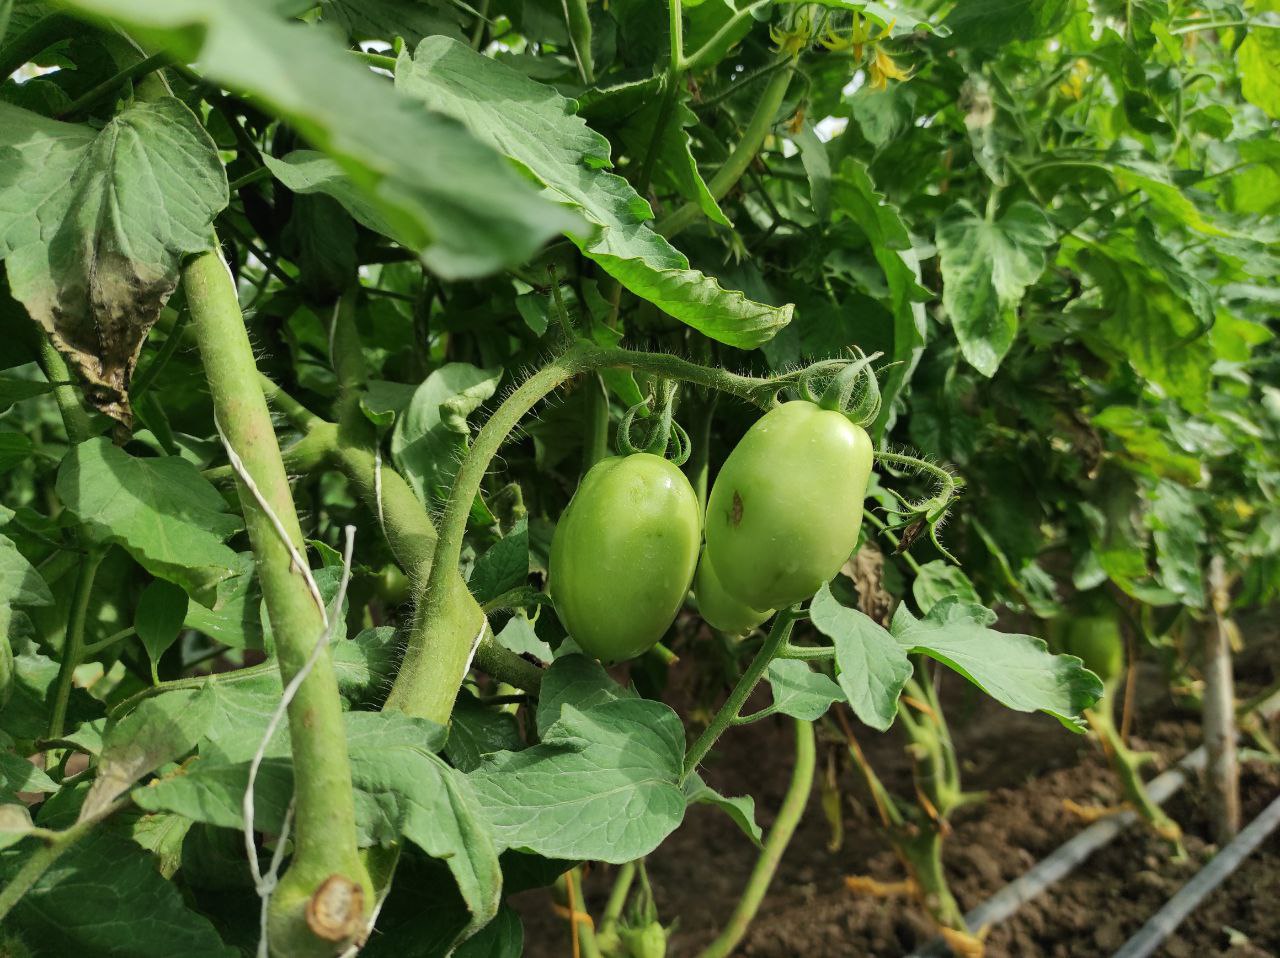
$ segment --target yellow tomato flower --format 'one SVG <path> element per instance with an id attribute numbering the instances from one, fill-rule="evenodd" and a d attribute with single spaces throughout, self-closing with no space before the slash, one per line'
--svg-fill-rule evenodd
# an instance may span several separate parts
<path id="1" fill-rule="evenodd" d="M 868 66 L 869 84 L 873 90 L 886 91 L 888 80 L 904 81 L 909 79 L 910 72 L 902 69 L 882 47 L 877 44 L 871 64 Z"/>

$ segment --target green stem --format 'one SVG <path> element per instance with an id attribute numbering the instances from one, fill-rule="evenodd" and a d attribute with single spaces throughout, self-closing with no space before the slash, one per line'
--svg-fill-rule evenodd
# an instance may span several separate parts
<path id="1" fill-rule="evenodd" d="M 110 718 L 117 721 L 135 708 L 144 700 L 166 692 L 188 689 L 198 689 L 209 683 L 218 684 L 234 684 L 255 679 L 270 674 L 278 669 L 278 664 L 273 658 L 260 663 L 233 671 L 187 677 L 163 681 L 156 685 L 143 689 L 112 707 L 109 712 Z"/>
<path id="2" fill-rule="evenodd" d="M 438 535 L 428 513 L 399 472 L 375 455 L 378 445 L 376 429 L 360 409 L 358 392 L 343 394 L 339 400 L 340 423 L 336 425 L 321 419 L 263 375 L 258 376 L 268 400 L 305 433 L 302 439 L 283 453 L 289 472 L 308 472 L 328 462 L 344 473 L 371 512 L 381 518 L 380 528 L 399 566 L 422 586 L 428 576 Z M 494 677 L 532 693 L 538 692 L 543 671 L 486 636 L 477 651 L 476 664 Z M 335 350 L 346 356 L 350 345 L 341 326 L 335 334 Z M 227 467 L 203 473 L 212 481 L 234 478 L 234 472 Z"/>
<path id="3" fill-rule="evenodd" d="M 1113 719 L 1108 709 L 1104 708 L 1097 711 L 1088 710 L 1085 714 L 1091 727 L 1103 742 L 1105 751 L 1114 771 L 1119 779 L 1126 798 L 1161 837 L 1170 842 L 1176 850 L 1181 850 L 1181 829 L 1150 796 L 1140 771 L 1141 759 L 1125 745 L 1115 727 Z"/>
<path id="4" fill-rule="evenodd" d="M 74 445 L 91 438 L 94 433 L 90 417 L 81 403 L 75 387 L 71 385 L 72 375 L 64 359 L 47 336 L 39 336 L 39 362 L 50 382 L 59 383 L 54 389 L 54 396 L 60 412 L 69 442 Z"/>
<path id="5" fill-rule="evenodd" d="M 182 278 L 218 422 L 259 493 L 255 496 L 241 481 L 238 488 L 265 601 L 276 640 L 282 683 L 287 685 L 304 666 L 323 635 L 323 614 L 292 557 L 305 548 L 292 496 L 234 285 L 215 243 L 214 250 L 192 257 L 182 267 Z M 296 809 L 293 859 L 271 900 L 271 932 L 276 949 L 295 955 L 323 951 L 363 930 L 365 902 L 373 903 L 370 880 L 357 854 L 354 801 L 341 705 L 335 675 L 327 651 L 320 652 L 288 707 Z M 346 908 L 332 908 L 313 899 L 322 886 L 328 891 L 351 893 Z M 284 541 L 257 497 L 265 502 L 289 541 Z M 316 928 L 312 922 L 319 913 L 334 915 L 335 920 Z"/>
<path id="6" fill-rule="evenodd" d="M 796 757 L 789 786 L 778 814 L 746 886 L 726 926 L 713 942 L 699 954 L 699 958 L 728 958 L 741 941 L 755 916 L 779 865 L 781 859 L 804 813 L 814 783 L 816 760 L 815 734 L 812 723 L 798 719 L 794 721 Z"/>
<path id="7" fill-rule="evenodd" d="M 594 85 L 595 79 L 592 49 L 592 29 L 586 0 L 563 0 L 563 6 L 572 47 L 583 83 L 588 86 Z"/>
<path id="8" fill-rule="evenodd" d="M 752 16 L 756 11 L 769 5 L 774 0 L 758 0 L 738 10 L 693 54 L 683 60 L 682 67 L 684 72 L 694 72 L 701 68 L 711 58 L 742 21 Z"/>
<path id="9" fill-rule="evenodd" d="M 131 401 L 136 402 L 154 382 L 175 354 L 181 343 L 183 333 L 190 317 L 189 311 L 183 309 L 178 314 L 164 342 L 150 363 L 135 376 L 129 390 Z"/>
<path id="10" fill-rule="evenodd" d="M 698 404 L 693 413 L 693 425 L 691 437 L 692 451 L 684 469 L 698 498 L 700 509 L 705 513 L 707 493 L 709 468 L 709 449 L 711 437 L 711 428 L 718 399 L 717 393 L 710 393 L 703 401 Z"/>
<path id="11" fill-rule="evenodd" d="M 62 738 L 65 728 L 66 714 L 76 668 L 80 665 L 85 653 L 84 635 L 90 601 L 97 570 L 105 554 L 105 550 L 92 550 L 85 556 L 79 568 L 70 607 L 55 690 L 48 735 L 50 739 Z"/>
<path id="12" fill-rule="evenodd" d="M 581 387 L 585 390 L 584 400 L 586 410 L 582 466 L 583 474 L 609 454 L 608 439 L 609 435 L 610 409 L 608 393 L 599 374 L 585 376 Z"/>
<path id="13" fill-rule="evenodd" d="M 946 875 L 942 857 L 943 837 L 937 828 L 926 825 L 923 829 L 909 834 L 901 830 L 891 831 L 891 837 L 919 887 L 921 898 L 928 912 L 939 925 L 968 934 L 963 914 L 950 888 Z"/>
<path id="14" fill-rule="evenodd" d="M 86 644 L 83 649 L 83 658 L 88 658 L 136 634 L 136 629 L 132 625 L 96 642 Z"/>
<path id="15" fill-rule="evenodd" d="M 40 19 L 0 51 L 0 81 L 5 80 L 19 68 L 36 56 L 56 43 L 70 36 L 73 31 L 82 31 L 86 29 L 84 24 L 67 15 L 61 14 L 51 14 Z"/>
<path id="16" fill-rule="evenodd" d="M 833 647 L 822 646 L 810 647 L 793 645 L 789 643 L 778 652 L 777 659 L 793 659 L 807 661 L 819 661 L 833 659 L 836 653 Z"/>
<path id="17" fill-rule="evenodd" d="M 145 76 L 166 65 L 173 58 L 167 53 L 158 53 L 144 59 L 139 60 L 98 84 L 79 97 L 57 115 L 61 119 L 72 116 L 93 105 L 124 83 L 139 77 Z"/>
<path id="18" fill-rule="evenodd" d="M 739 93 L 747 87 L 761 79 L 789 66 L 791 62 L 785 58 L 781 58 L 756 69 L 734 80 L 722 90 L 711 96 L 703 98 L 695 107 L 699 112 L 707 110 L 726 99 Z"/>
<path id="19" fill-rule="evenodd" d="M 74 824 L 65 830 L 51 833 L 42 830 L 33 834 L 45 838 L 48 844 L 34 852 L 27 859 L 0 892 L 0 923 L 11 910 L 61 856 L 102 821 L 129 803 L 129 798 L 123 798 L 106 806 L 99 812 Z"/>
<path id="20" fill-rule="evenodd" d="M 230 181 L 228 185 L 228 190 L 230 194 L 234 194 L 244 187 L 263 180 L 271 178 L 272 174 L 270 169 L 265 166 L 261 166 L 245 174 Z"/>
<path id="21" fill-rule="evenodd" d="M 328 451 L 330 458 L 355 486 L 358 494 L 379 520 L 379 526 L 398 563 L 422 590 L 429 579 L 438 537 L 428 512 L 403 477 L 380 458 L 378 432 L 360 407 L 361 391 L 368 374 L 355 321 L 356 289 L 345 293 L 334 314 L 332 335 L 333 363 L 341 388 L 338 403 L 339 422 Z M 490 675 L 535 694 L 541 683 L 542 671 L 493 640 L 486 630 L 476 654 L 476 663 Z M 271 400 L 299 427 L 313 431 L 321 421 L 272 383 Z M 462 605 L 465 620 L 472 621 L 483 614 L 465 586 L 455 562 L 451 590 Z"/>
<path id="22" fill-rule="evenodd" d="M 742 708 L 760 680 L 768 665 L 785 645 L 796 620 L 796 615 L 789 610 L 780 610 L 776 615 L 769 634 L 724 704 L 686 754 L 681 779 L 682 783 L 693 773 L 721 735 L 738 719 Z"/>
<path id="23" fill-rule="evenodd" d="M 497 410 L 480 431 L 458 471 L 445 511 L 426 588 L 425 601 L 418 602 L 403 663 L 387 700 L 387 705 L 446 725 L 459 688 L 469 668 L 473 653 L 488 626 L 457 572 L 469 512 L 493 457 L 523 416 L 553 390 L 584 368 L 585 347 L 573 347 L 529 378 Z"/>
<path id="24" fill-rule="evenodd" d="M 397 61 L 394 57 L 354 49 L 349 51 L 353 55 L 358 59 L 371 66 L 387 70 L 394 73 Z"/>
<path id="25" fill-rule="evenodd" d="M 635 861 L 629 861 L 620 866 L 608 899 L 602 915 L 600 926 L 600 932 L 602 936 L 610 934 L 615 930 L 620 918 L 635 877 L 637 868 Z"/>
<path id="26" fill-rule="evenodd" d="M 595 930 L 589 921 L 578 921 L 578 914 L 589 915 L 582 888 L 581 873 L 581 866 L 575 866 L 566 873 L 566 883 L 572 894 L 571 919 L 577 930 L 582 958 L 601 958 L 601 953 L 596 941 Z"/>
<path id="27" fill-rule="evenodd" d="M 783 103 L 792 75 L 790 66 L 774 74 L 761 96 L 739 142 L 708 184 L 708 190 L 717 201 L 723 198 L 743 176 L 761 149 L 773 126 L 775 118 Z M 701 206 L 690 201 L 657 223 L 656 230 L 665 237 L 671 238 L 695 222 L 702 214 Z"/>

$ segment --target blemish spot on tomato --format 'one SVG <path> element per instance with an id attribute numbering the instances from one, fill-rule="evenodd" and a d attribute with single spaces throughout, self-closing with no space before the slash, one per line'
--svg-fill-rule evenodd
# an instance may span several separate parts
<path id="1" fill-rule="evenodd" d="M 731 525 L 736 527 L 740 524 L 743 513 L 743 502 L 739 493 L 735 491 L 733 496 L 731 513 L 730 514 L 730 521 Z"/>

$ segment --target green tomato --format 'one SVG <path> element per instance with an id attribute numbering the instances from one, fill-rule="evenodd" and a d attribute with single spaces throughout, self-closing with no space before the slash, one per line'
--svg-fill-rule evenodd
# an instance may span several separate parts
<path id="1" fill-rule="evenodd" d="M 618 932 L 627 951 L 628 958 L 665 958 L 667 951 L 667 933 L 660 923 L 655 920 L 639 928 L 622 927 Z"/>
<path id="2" fill-rule="evenodd" d="M 774 614 L 773 610 L 759 611 L 740 602 L 725 591 L 703 551 L 694 580 L 694 592 L 701 617 L 714 628 L 731 635 L 739 636 L 747 634 Z"/>
<path id="3" fill-rule="evenodd" d="M 868 434 L 845 416 L 805 401 L 792 401 L 776 407 L 755 423 L 728 457 L 716 479 L 707 507 L 706 554 L 726 592 L 751 608 L 783 608 L 810 597 L 841 568 L 857 544 L 867 486 L 873 462 L 873 448 Z"/>
<path id="4" fill-rule="evenodd" d="M 1118 623 L 1112 615 L 1084 615 L 1070 618 L 1061 634 L 1065 651 L 1080 658 L 1088 669 L 1098 675 L 1105 683 L 1109 683 L 1121 674 L 1124 668 L 1125 643 Z"/>
<path id="5" fill-rule="evenodd" d="M 700 511 L 696 494 L 680 469 L 662 457 L 641 453 L 601 460 L 587 472 L 558 523 L 553 539 L 549 565 L 549 590 L 557 612 L 569 634 L 583 650 L 608 664 L 635 658 L 659 641 L 683 604 L 696 568 L 701 537 Z"/>

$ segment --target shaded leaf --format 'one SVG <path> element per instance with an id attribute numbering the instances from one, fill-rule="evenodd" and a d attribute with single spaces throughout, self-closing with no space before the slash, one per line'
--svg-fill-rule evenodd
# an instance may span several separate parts
<path id="1" fill-rule="evenodd" d="M 860 611 L 843 606 L 833 596 L 828 585 L 824 585 L 815 596 L 810 609 L 810 619 L 820 632 L 832 639 L 836 654 L 837 673 L 836 680 L 859 720 L 880 731 L 888 729 L 896 716 L 898 699 L 912 669 L 907 653 L 884 628 Z"/>
<path id="2" fill-rule="evenodd" d="M 133 36 L 168 50 L 183 62 L 198 62 L 202 74 L 240 94 L 245 94 L 292 125 L 314 146 L 334 157 L 362 192 L 433 271 L 447 277 L 482 274 L 529 257 L 545 239 L 576 223 L 575 218 L 545 201 L 511 168 L 457 124 L 397 97 L 388 85 L 354 60 L 328 30 L 282 21 L 268 5 L 245 0 L 169 0 L 159 5 L 140 0 L 74 0 L 73 9 L 129 27 Z"/>

